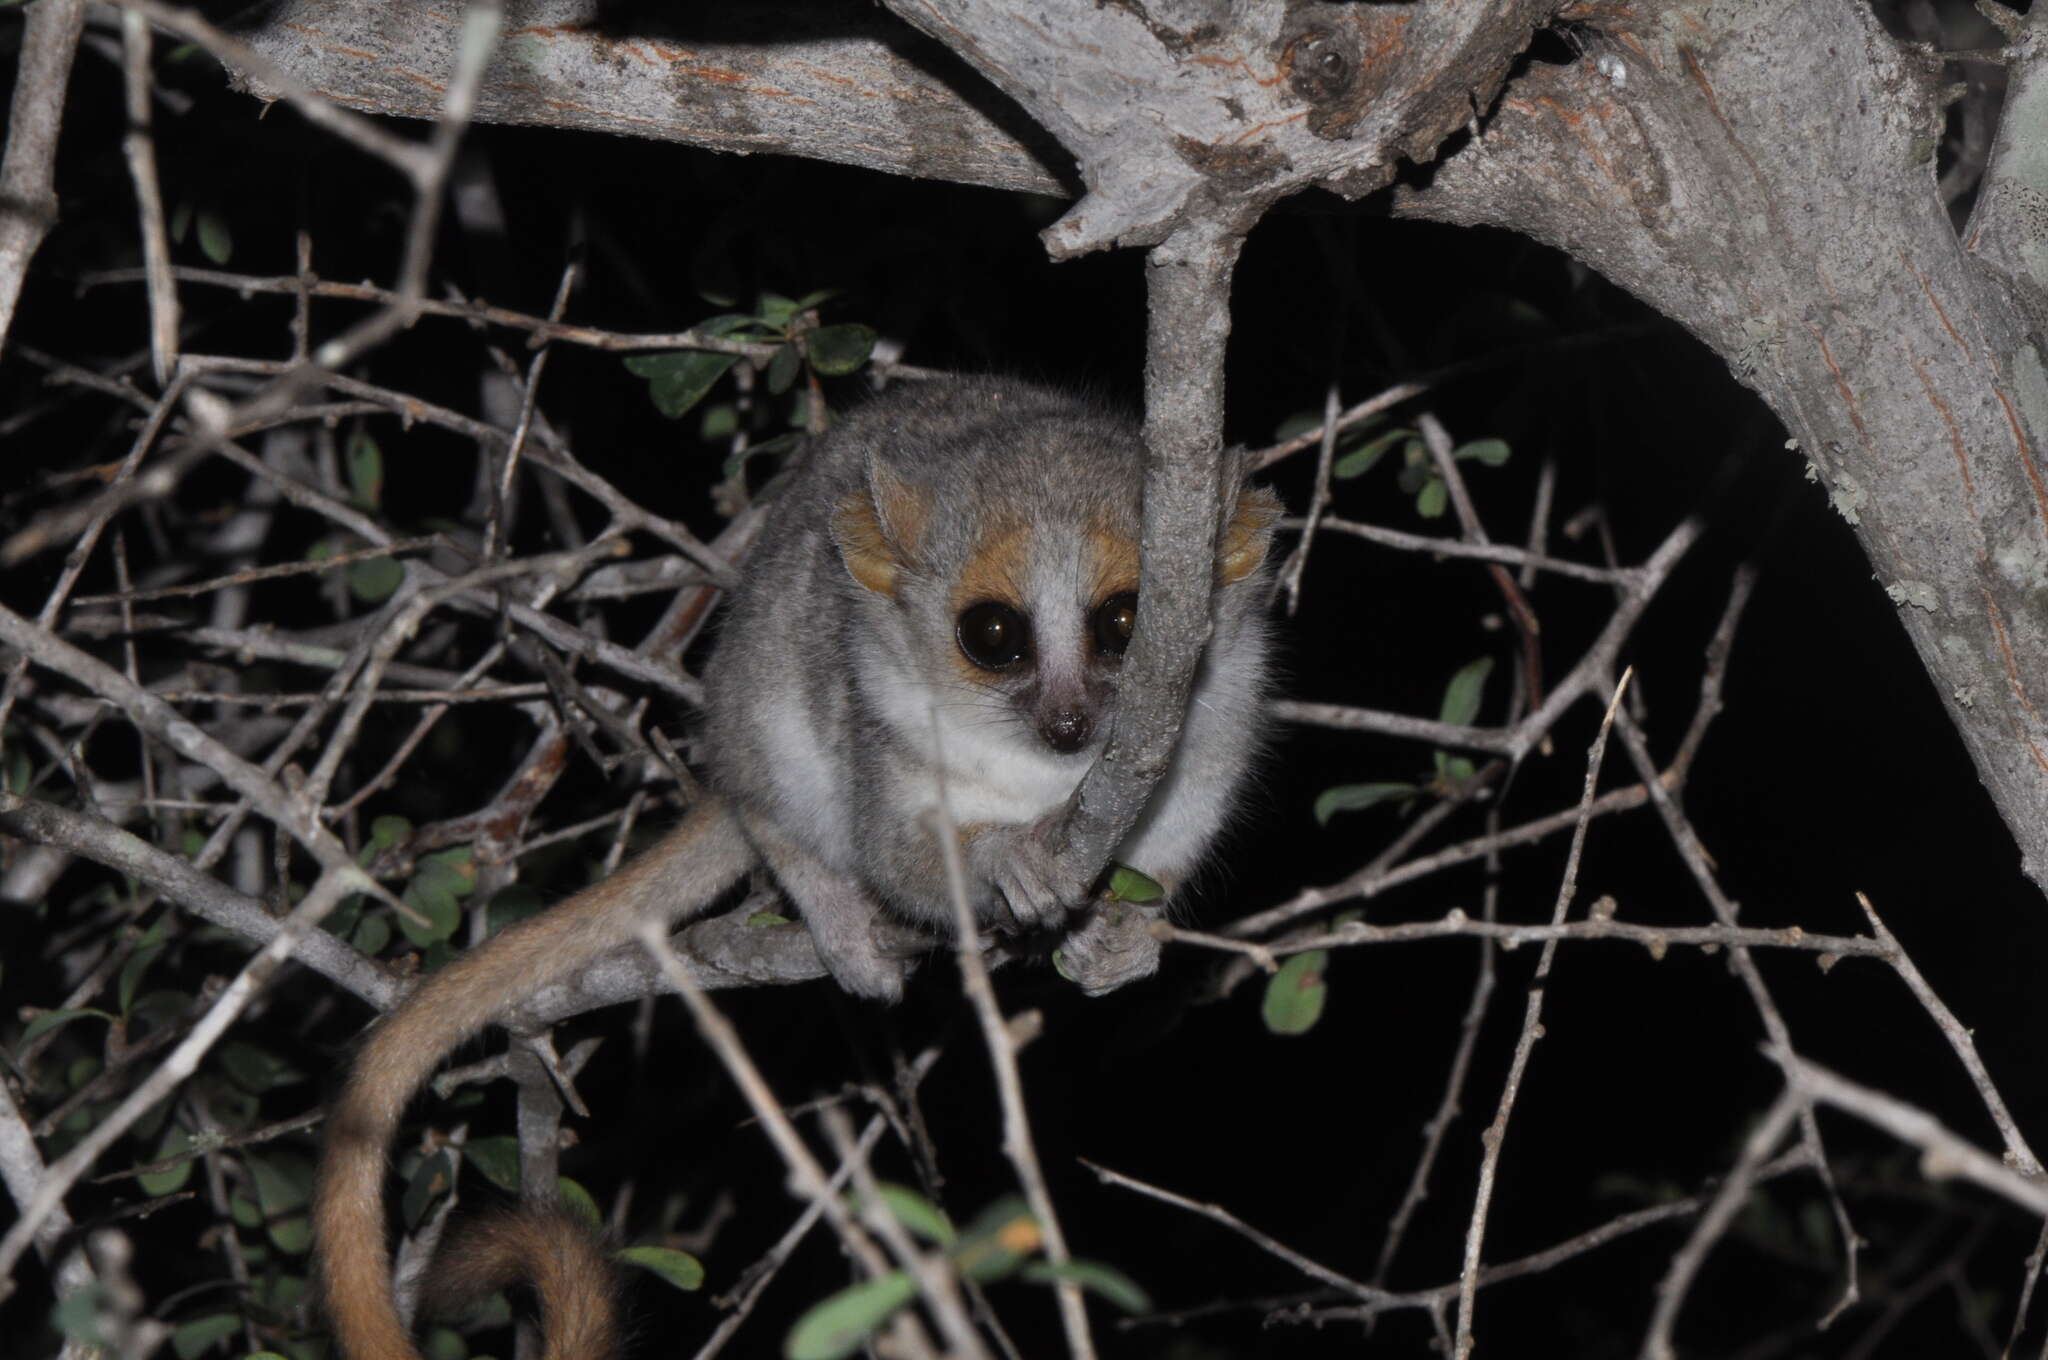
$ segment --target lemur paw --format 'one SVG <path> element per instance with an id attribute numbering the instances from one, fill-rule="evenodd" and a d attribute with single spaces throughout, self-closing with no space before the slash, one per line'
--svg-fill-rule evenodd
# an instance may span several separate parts
<path id="1" fill-rule="evenodd" d="M 1158 970 L 1162 941 L 1149 928 L 1163 913 L 1152 907 L 1129 903 L 1102 902 L 1081 916 L 1064 938 L 1054 958 L 1061 972 L 1090 996 L 1098 996 L 1154 974 Z"/>
<path id="2" fill-rule="evenodd" d="M 1057 927 L 1064 922 L 1069 911 L 1087 899 L 1087 885 L 1073 883 L 1071 872 L 1049 845 L 1049 833 L 1057 823 L 1053 817 L 1038 822 L 984 828 L 974 842 L 975 859 L 1019 925 L 1027 929 Z"/>

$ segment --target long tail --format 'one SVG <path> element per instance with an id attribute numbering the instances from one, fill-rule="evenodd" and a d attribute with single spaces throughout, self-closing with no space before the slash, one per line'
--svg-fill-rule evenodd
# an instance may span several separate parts
<path id="1" fill-rule="evenodd" d="M 566 980 L 595 958 L 631 938 L 643 920 L 672 921 L 707 907 L 753 864 L 754 854 L 721 800 L 707 796 L 658 845 L 605 880 L 510 928 L 444 967 L 371 1031 L 329 1118 L 314 1210 L 320 1280 L 326 1304 L 345 1360 L 419 1360 L 393 1301 L 382 1198 L 388 1145 L 412 1096 L 448 1053 L 503 1015 L 508 1007 L 544 987 Z M 520 1259 L 524 1271 L 541 1290 L 551 1360 L 564 1360 L 578 1351 L 557 1352 L 554 1339 L 610 1337 L 608 1292 L 569 1278 L 588 1275 L 589 1253 L 582 1256 Z M 607 1315 L 592 1322 L 592 1307 Z M 514 1248 L 528 1239 L 507 1237 Z"/>

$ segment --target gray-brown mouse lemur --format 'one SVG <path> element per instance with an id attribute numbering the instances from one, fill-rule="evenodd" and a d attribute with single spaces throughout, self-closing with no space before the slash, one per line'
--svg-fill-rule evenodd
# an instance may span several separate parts
<path id="1" fill-rule="evenodd" d="M 960 832 L 973 910 L 990 924 L 1059 928 L 1076 904 L 1055 894 L 1047 837 L 1115 719 L 1120 663 L 1136 617 L 1142 441 L 1134 422 L 1077 398 L 1007 379 L 910 385 L 854 411 L 813 447 L 770 510 L 707 672 L 709 791 L 664 840 L 605 880 L 504 931 L 438 971 L 369 1033 L 330 1119 L 314 1214 L 324 1297 L 347 1360 L 417 1360 L 392 1295 L 382 1199 L 387 1146 L 412 1095 L 448 1052 L 536 991 L 566 979 L 652 921 L 671 923 L 706 909 L 755 864 L 764 865 L 804 919 L 823 963 L 849 993 L 889 1001 L 901 995 L 906 965 L 881 953 L 869 930 L 878 913 L 949 929 L 953 914 L 928 813 L 941 802 Z M 1210 636 L 1174 758 L 1142 818 L 1114 855 L 1175 891 L 1199 865 L 1235 802 L 1261 737 L 1268 650 L 1266 549 L 1279 504 L 1265 489 L 1233 487 L 1218 556 Z M 505 1216 L 474 1232 L 436 1264 L 430 1295 L 461 1295 L 527 1279 L 541 1292 L 549 1357 L 609 1354 L 615 1339 L 602 1252 L 583 1235 L 531 1217 Z"/>

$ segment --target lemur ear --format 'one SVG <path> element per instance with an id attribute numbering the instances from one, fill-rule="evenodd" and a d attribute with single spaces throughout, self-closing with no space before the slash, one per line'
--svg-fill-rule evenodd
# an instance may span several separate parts
<path id="1" fill-rule="evenodd" d="M 1224 530 L 1218 552 L 1218 573 L 1223 584 L 1231 584 L 1247 576 L 1263 564 L 1274 527 L 1281 515 L 1283 507 L 1277 496 L 1268 487 L 1244 486 L 1239 489 L 1230 519 Z"/>
<path id="2" fill-rule="evenodd" d="M 845 495 L 833 513 L 832 537 L 852 578 L 865 588 L 880 595 L 893 596 L 900 571 L 908 564 L 922 538 L 931 506 L 926 492 L 903 479 L 883 461 L 870 456 L 865 485 Z"/>

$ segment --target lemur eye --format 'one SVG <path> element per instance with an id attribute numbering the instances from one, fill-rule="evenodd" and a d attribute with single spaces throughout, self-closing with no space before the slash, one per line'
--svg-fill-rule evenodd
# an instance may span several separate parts
<path id="1" fill-rule="evenodd" d="M 962 651 L 976 666 L 995 671 L 1011 666 L 1025 656 L 1030 647 L 1030 625 L 1024 615 L 1009 605 L 991 601 L 972 605 L 961 613 L 955 635 Z"/>
<path id="2" fill-rule="evenodd" d="M 1125 651 L 1134 629 L 1137 598 L 1136 593 L 1126 592 L 1111 597 L 1098 608 L 1093 617 L 1093 630 L 1098 651 L 1104 655 L 1119 656 Z"/>

